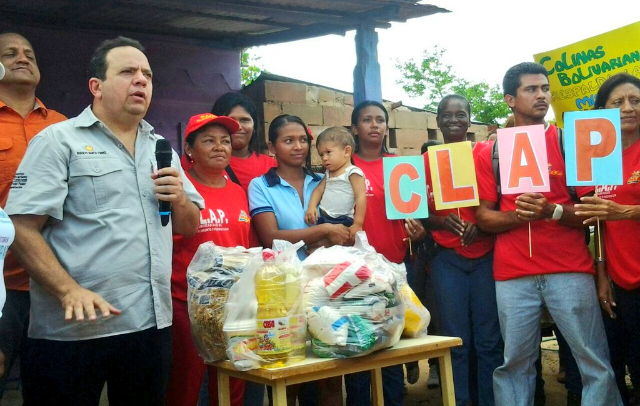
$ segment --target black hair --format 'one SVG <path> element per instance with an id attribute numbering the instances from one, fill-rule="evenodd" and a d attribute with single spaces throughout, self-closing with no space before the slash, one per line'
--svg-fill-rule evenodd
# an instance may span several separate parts
<path id="1" fill-rule="evenodd" d="M 102 80 L 106 79 L 107 64 L 106 57 L 109 51 L 115 48 L 124 47 L 133 47 L 143 53 L 146 51 L 139 41 L 127 37 L 119 36 L 117 38 L 106 40 L 101 43 L 95 50 L 90 60 L 88 68 L 88 74 L 89 78 L 96 78 Z"/>
<path id="2" fill-rule="evenodd" d="M 351 123 L 353 127 L 356 127 L 362 110 L 368 107 L 372 106 L 380 108 L 383 112 L 385 117 L 385 121 L 388 128 L 389 118 L 388 112 L 382 103 L 376 101 L 370 100 L 366 100 L 357 104 L 352 113 L 351 118 Z M 359 149 L 359 137 L 354 133 L 355 149 L 356 154 Z M 382 141 L 382 153 L 388 153 L 386 145 L 386 134 Z"/>
<path id="3" fill-rule="evenodd" d="M 602 84 L 597 92 L 593 109 L 600 109 L 604 108 L 606 103 L 614 89 L 619 86 L 627 83 L 631 84 L 640 89 L 640 78 L 634 76 L 623 72 L 624 73 L 619 73 L 610 77 L 604 82 Z"/>
<path id="4" fill-rule="evenodd" d="M 253 121 L 253 132 L 250 139 L 248 147 L 249 152 L 251 153 L 255 152 L 259 154 L 264 146 L 264 141 L 260 136 L 260 129 L 257 110 L 255 105 L 251 99 L 242 93 L 234 92 L 228 92 L 219 97 L 214 104 L 211 112 L 218 116 L 228 116 L 235 107 L 239 106 L 245 109 L 251 117 Z"/>
<path id="5" fill-rule="evenodd" d="M 440 141 L 435 139 L 431 139 L 422 144 L 421 149 L 421 154 L 423 154 L 428 151 L 428 147 L 439 145 L 440 145 L 444 144 Z"/>
<path id="6" fill-rule="evenodd" d="M 531 62 L 523 62 L 508 69 L 503 79 L 503 94 L 515 96 L 517 95 L 517 90 L 521 84 L 521 76 L 528 74 L 541 74 L 548 78 L 548 71 L 543 65 Z"/>
<path id="7" fill-rule="evenodd" d="M 461 95 L 457 94 L 451 94 L 442 98 L 438 105 L 437 110 L 437 116 L 439 117 L 444 109 L 446 104 L 451 100 L 458 100 L 462 102 L 466 107 L 467 112 L 471 117 L 471 106 L 469 100 L 465 97 Z"/>
<path id="8" fill-rule="evenodd" d="M 283 114 L 278 116 L 272 120 L 269 126 L 268 137 L 271 144 L 275 146 L 281 128 L 288 124 L 294 123 L 302 126 L 308 138 L 309 150 L 306 159 L 305 168 L 311 170 L 311 142 L 312 136 L 307 126 L 302 119 L 296 116 L 291 115 L 287 114 Z"/>

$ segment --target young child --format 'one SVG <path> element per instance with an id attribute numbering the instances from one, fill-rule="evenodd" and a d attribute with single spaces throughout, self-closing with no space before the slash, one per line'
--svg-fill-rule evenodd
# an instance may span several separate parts
<path id="1" fill-rule="evenodd" d="M 326 223 L 343 224 L 349 228 L 351 238 L 355 238 L 355 233 L 362 230 L 366 208 L 366 191 L 364 174 L 361 169 L 351 164 L 351 159 L 355 146 L 353 137 L 348 130 L 342 127 L 332 127 L 323 131 L 318 137 L 316 146 L 326 172 L 325 176 L 312 194 L 306 214 L 305 219 L 308 224 L 319 224 Z"/>

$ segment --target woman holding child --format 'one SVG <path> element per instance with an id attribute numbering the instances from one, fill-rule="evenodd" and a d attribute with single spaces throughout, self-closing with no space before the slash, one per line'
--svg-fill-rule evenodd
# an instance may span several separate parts
<path id="1" fill-rule="evenodd" d="M 478 362 L 472 364 L 478 370 L 471 374 L 477 377 L 478 405 L 483 406 L 494 406 L 493 383 L 493 371 L 503 362 L 503 346 L 499 324 L 493 275 L 493 236 L 481 232 L 475 223 L 475 207 L 436 210 L 434 200 L 428 153 L 424 157 L 429 200 L 429 217 L 426 224 L 440 249 L 431 263 L 431 278 L 433 282 L 436 302 L 440 315 L 440 331 L 444 335 L 461 337 L 464 345 L 451 350 L 456 405 L 467 405 L 470 399 L 470 382 L 470 357 L 474 351 Z M 467 131 L 470 124 L 470 105 L 467 99 L 458 95 L 449 95 L 442 99 L 437 108 L 437 122 L 446 144 L 467 141 Z M 473 146 L 474 158 L 483 149 L 493 144 L 476 142 Z"/>
<path id="2" fill-rule="evenodd" d="M 349 228 L 351 240 L 355 239 L 355 233 L 362 230 L 366 209 L 365 179 L 362 170 L 351 164 L 351 157 L 355 147 L 355 143 L 351 134 L 344 127 L 331 127 L 321 133 L 316 142 L 316 146 L 324 167 L 326 169 L 325 176 L 312 194 L 306 214 L 306 220 L 309 225 L 326 223 L 343 224 Z"/>
<path id="3" fill-rule="evenodd" d="M 305 124 L 299 117 L 288 115 L 280 115 L 271 122 L 269 128 L 269 151 L 276 156 L 277 167 L 271 169 L 265 174 L 252 180 L 248 189 L 249 205 L 257 234 L 264 247 L 271 247 L 274 239 L 286 240 L 293 243 L 303 240 L 308 250 L 323 246 L 344 245 L 350 242 L 349 229 L 345 225 L 327 223 L 310 226 L 305 223 L 305 217 L 313 191 L 318 187 L 323 178 L 310 171 L 310 141 L 311 137 Z M 300 388 L 300 406 L 319 404 L 318 397 L 322 405 L 337 406 L 342 404 L 341 378 L 329 378 L 318 382 L 320 396 L 307 395 L 305 385 Z M 287 392 L 288 404 L 295 405 L 295 399 L 298 394 L 298 386 L 289 386 Z M 302 250 L 298 253 L 301 258 L 306 257 L 306 252 Z"/>

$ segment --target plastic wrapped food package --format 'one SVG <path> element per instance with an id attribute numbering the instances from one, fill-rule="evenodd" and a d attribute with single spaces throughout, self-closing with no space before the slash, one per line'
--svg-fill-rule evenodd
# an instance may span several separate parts
<path id="1" fill-rule="evenodd" d="M 404 306 L 399 294 L 396 276 L 382 255 L 377 254 L 368 244 L 364 233 L 358 233 L 355 247 L 343 247 L 339 246 L 318 249 L 303 262 L 303 280 L 307 281 L 304 290 L 304 296 L 309 332 L 312 339 L 312 350 L 317 356 L 342 358 L 366 355 L 374 351 L 392 346 L 398 341 L 404 327 Z"/>
<path id="2" fill-rule="evenodd" d="M 427 335 L 427 328 L 431 320 L 431 316 L 429 311 L 421 302 L 415 293 L 409 285 L 407 281 L 406 268 L 404 264 L 396 264 L 385 260 L 381 262 L 381 266 L 385 267 L 390 273 L 394 274 L 397 280 L 399 292 L 404 305 L 405 324 L 402 336 L 407 337 L 417 337 Z"/>
<path id="3" fill-rule="evenodd" d="M 226 339 L 223 332 L 226 305 L 231 287 L 236 283 L 246 266 L 253 256 L 260 252 L 260 248 L 248 249 L 241 247 L 227 248 L 217 246 L 209 241 L 201 245 L 198 249 L 187 270 L 188 300 L 188 307 L 192 336 L 198 352 L 205 362 L 213 362 L 226 358 Z"/>
<path id="4" fill-rule="evenodd" d="M 227 356 L 237 369 L 246 370 L 260 367 L 269 368 L 283 366 L 305 358 L 307 330 L 306 319 L 302 310 L 302 289 L 300 279 L 301 265 L 296 252 L 304 243 L 292 244 L 280 241 L 274 241 L 274 248 L 283 249 L 279 253 L 269 250 L 265 250 L 248 264 L 240 279 L 231 289 L 228 300 L 224 329 L 227 334 Z"/>
<path id="5" fill-rule="evenodd" d="M 405 306 L 405 326 L 402 335 L 406 337 L 416 337 L 428 334 L 427 333 L 427 328 L 431 320 L 430 312 L 426 308 L 420 301 L 412 289 L 406 284 L 402 284 L 400 287 L 400 293 Z"/>

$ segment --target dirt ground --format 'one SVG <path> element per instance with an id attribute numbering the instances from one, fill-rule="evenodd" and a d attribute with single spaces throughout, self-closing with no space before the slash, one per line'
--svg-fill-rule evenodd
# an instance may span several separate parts
<path id="1" fill-rule="evenodd" d="M 545 389 L 547 401 L 545 406 L 566 406 L 566 391 L 563 385 L 559 384 L 556 380 L 556 374 L 558 370 L 558 358 L 557 345 L 554 339 L 543 342 L 543 349 L 542 353 L 543 359 L 543 375 L 546 382 Z M 426 405 L 435 406 L 443 405 L 439 389 L 427 389 L 428 365 L 426 360 L 420 362 L 420 379 L 415 385 L 406 385 L 407 391 L 404 404 L 407 406 L 422 406 Z M 19 390 L 13 389 L 5 392 L 4 398 L 0 401 L 0 406 L 18 406 L 22 404 L 22 399 Z M 99 406 L 105 406 L 109 404 L 103 392 L 103 398 Z"/>
<path id="2" fill-rule="evenodd" d="M 566 406 L 566 390 L 563 384 L 558 383 L 556 379 L 556 375 L 558 371 L 558 348 L 555 339 L 543 342 L 542 346 L 542 350 L 543 377 L 545 381 L 546 406 Z M 407 391 L 404 404 L 406 406 L 438 406 L 443 405 L 439 388 L 433 389 L 427 389 L 428 367 L 427 361 L 420 361 L 420 379 L 415 385 L 406 385 Z"/>

